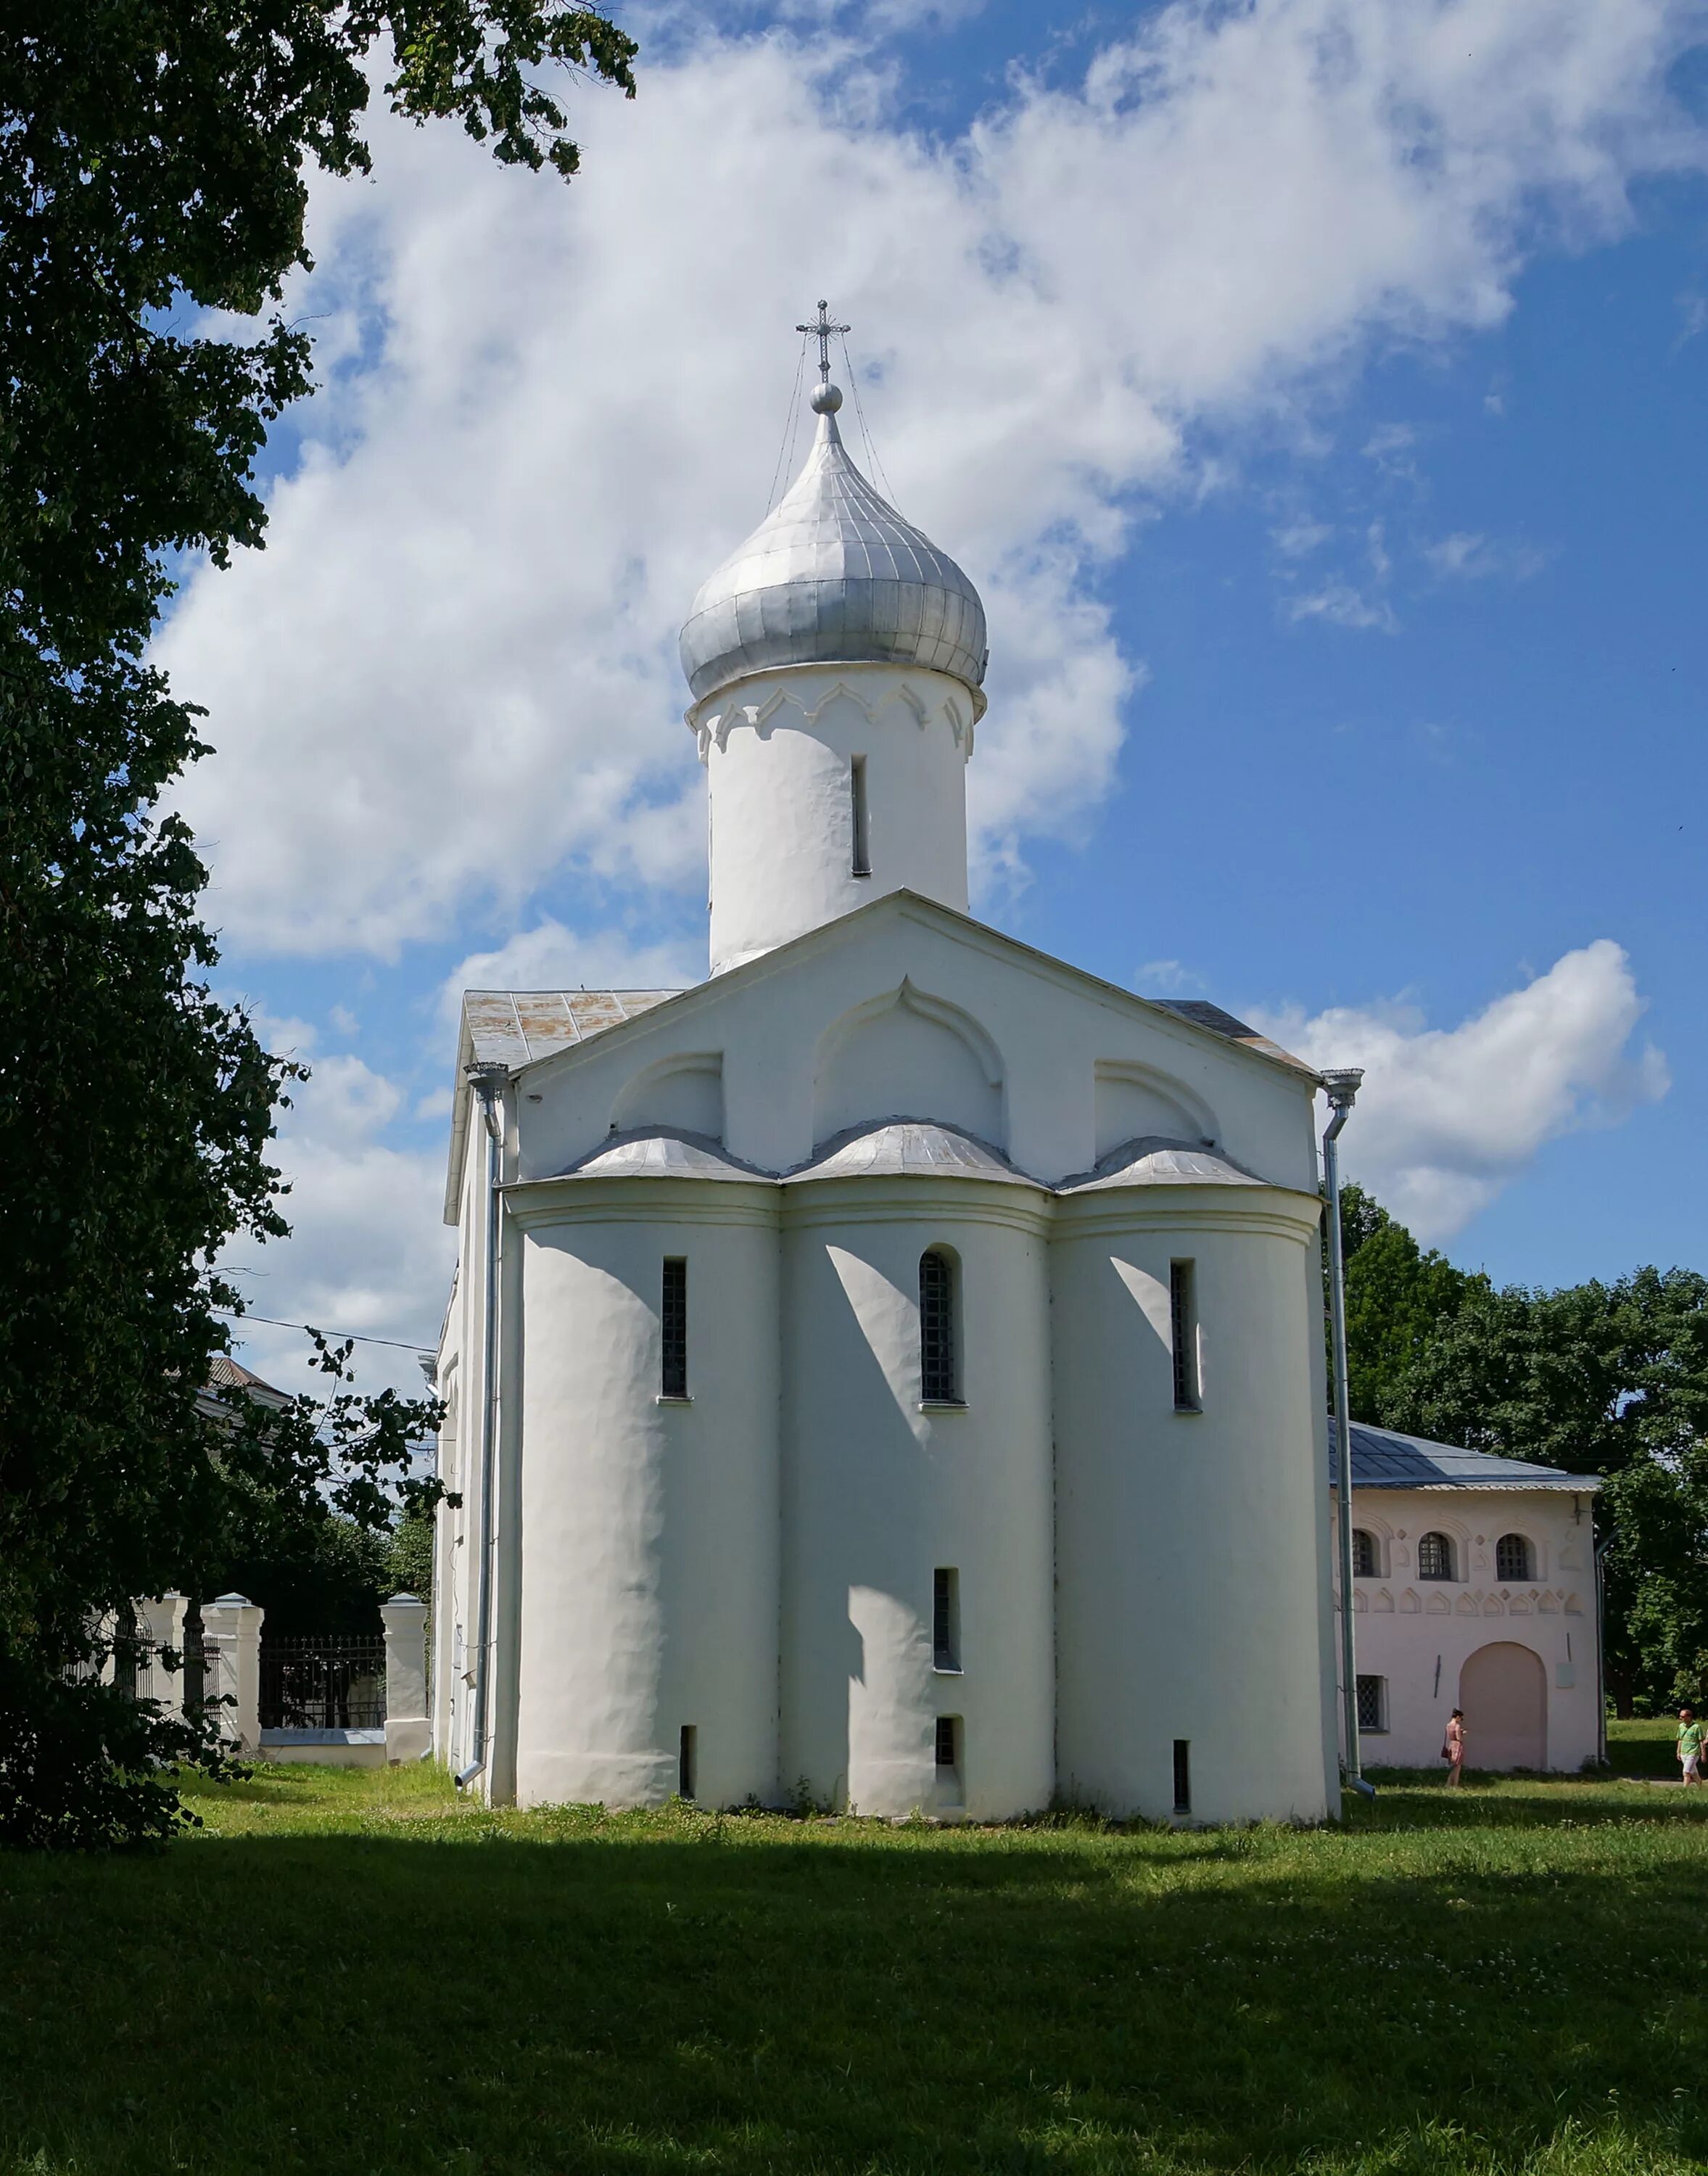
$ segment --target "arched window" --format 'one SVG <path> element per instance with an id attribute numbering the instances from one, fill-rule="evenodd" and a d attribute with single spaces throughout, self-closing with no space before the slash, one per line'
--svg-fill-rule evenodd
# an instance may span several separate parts
<path id="1" fill-rule="evenodd" d="M 1499 1537 L 1496 1546 L 1496 1570 L 1498 1579 L 1503 1581 L 1527 1582 L 1533 1577 L 1531 1547 L 1526 1537 L 1515 1533 L 1508 1533 Z"/>
<path id="2" fill-rule="evenodd" d="M 951 1257 L 943 1249 L 928 1248 L 920 1259 L 921 1397 L 924 1403 L 960 1403 L 955 1316 L 955 1266 Z"/>
<path id="3" fill-rule="evenodd" d="M 1367 1530 L 1355 1529 L 1352 1537 L 1353 1569 L 1354 1576 L 1361 1578 L 1374 1578 L 1379 1575 L 1379 1552 L 1375 1536 Z"/>
<path id="4" fill-rule="evenodd" d="M 1454 1577 L 1452 1546 L 1448 1537 L 1438 1531 L 1422 1535 L 1417 1546 L 1417 1569 L 1420 1580 L 1450 1580 Z"/>

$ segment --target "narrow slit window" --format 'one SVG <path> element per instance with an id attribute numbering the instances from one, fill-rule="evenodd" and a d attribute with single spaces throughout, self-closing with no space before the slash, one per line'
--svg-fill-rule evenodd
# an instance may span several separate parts
<path id="1" fill-rule="evenodd" d="M 661 1395 L 666 1398 L 683 1399 L 688 1396 L 688 1329 L 687 1264 L 684 1258 L 665 1258 L 662 1267 L 661 1305 Z"/>
<path id="2" fill-rule="evenodd" d="M 960 1403 L 955 1330 L 955 1267 L 944 1250 L 932 1248 L 921 1255 L 920 1266 L 921 1393 L 923 1403 Z"/>
<path id="3" fill-rule="evenodd" d="M 683 1799 L 692 1800 L 696 1797 L 697 1727 L 692 1725 L 683 1725 L 680 1732 L 678 1794 Z"/>
<path id="4" fill-rule="evenodd" d="M 1382 1676 L 1360 1674 L 1356 1679 L 1357 1722 L 1360 1732 L 1382 1733 L 1387 1731 L 1387 1683 Z"/>
<path id="5" fill-rule="evenodd" d="M 1174 1740 L 1173 1744 L 1173 1810 L 1177 1814 L 1189 1813 L 1191 1809 L 1189 1740 Z"/>
<path id="6" fill-rule="evenodd" d="M 1171 1263 L 1170 1286 L 1174 1406 L 1177 1411 L 1194 1412 L 1200 1409 L 1194 1265 L 1190 1260 Z"/>
<path id="7" fill-rule="evenodd" d="M 939 1771 L 957 1770 L 960 1765 L 960 1718 L 952 1716 L 939 1716 L 936 1721 L 935 1740 L 935 1765 Z"/>
<path id="8" fill-rule="evenodd" d="M 851 873 L 856 877 L 868 877 L 872 873 L 869 840 L 869 816 L 868 797 L 867 759 L 863 755 L 855 755 L 851 762 Z"/>
<path id="9" fill-rule="evenodd" d="M 933 1574 L 933 1667 L 941 1672 L 959 1672 L 960 1648 L 958 1571 L 952 1568 L 938 1568 Z"/>

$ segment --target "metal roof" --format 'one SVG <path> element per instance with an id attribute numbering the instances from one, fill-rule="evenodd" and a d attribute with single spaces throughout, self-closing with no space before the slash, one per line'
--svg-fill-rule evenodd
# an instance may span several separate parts
<path id="1" fill-rule="evenodd" d="M 1102 1157 L 1092 1172 L 1063 1179 L 1056 1190 L 1065 1194 L 1139 1186 L 1185 1185 L 1267 1186 L 1272 1184 L 1221 1151 L 1210 1149 L 1205 1143 L 1145 1135 L 1123 1144 Z"/>
<path id="2" fill-rule="evenodd" d="M 465 991 L 462 1004 L 476 1061 L 500 1062 L 514 1069 L 567 1047 L 573 1047 L 680 993 L 675 989 L 629 990 L 582 990 L 569 991 Z"/>
<path id="3" fill-rule="evenodd" d="M 1308 1072 L 1315 1069 L 1221 1007 L 1205 1001 L 1155 998 L 1145 1001 L 1219 1036 L 1259 1051 L 1276 1060 Z"/>
<path id="4" fill-rule="evenodd" d="M 732 1156 L 721 1143 L 701 1135 L 663 1127 L 646 1127 L 609 1136 L 594 1150 L 568 1166 L 560 1177 L 684 1178 L 770 1183 L 773 1175 Z"/>
<path id="5" fill-rule="evenodd" d="M 1602 1486 L 1598 1477 L 1575 1474 L 1531 1461 L 1463 1449 L 1354 1422 L 1352 1428 L 1354 1493 L 1360 1488 L 1548 1490 L 1591 1493 Z M 1329 1417 L 1330 1473 L 1331 1485 L 1338 1479 L 1338 1423 Z"/>
<path id="6" fill-rule="evenodd" d="M 1037 1188 L 1041 1183 L 1017 1170 L 997 1148 L 958 1129 L 933 1122 L 893 1118 L 853 1127 L 833 1137 L 807 1161 L 785 1175 L 789 1183 L 842 1178 L 897 1175 L 976 1178 Z"/>
<path id="7" fill-rule="evenodd" d="M 977 698 L 987 657 L 985 616 L 979 596 L 966 573 L 881 497 L 849 458 L 832 414 L 824 412 L 802 472 L 773 512 L 700 588 L 681 635 L 682 665 L 697 702 L 753 672 L 783 666 L 839 662 L 889 662 L 942 672 L 960 680 Z"/>
<path id="8" fill-rule="evenodd" d="M 278 1411 L 291 1404 L 290 1395 L 269 1383 L 227 1354 L 215 1353 L 209 1357 L 207 1385 L 197 1395 L 197 1406 L 204 1417 L 218 1420 L 229 1419 L 229 1408 L 225 1394 L 233 1391 L 242 1391 L 256 1402 Z"/>

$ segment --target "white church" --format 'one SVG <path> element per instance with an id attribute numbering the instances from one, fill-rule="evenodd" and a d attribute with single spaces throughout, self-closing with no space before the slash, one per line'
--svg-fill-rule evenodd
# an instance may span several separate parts
<path id="1" fill-rule="evenodd" d="M 1161 1819 L 1321 1818 L 1339 1806 L 1314 1073 L 1214 1006 L 1145 1001 L 969 916 L 965 783 L 985 706 L 986 619 L 966 575 L 874 492 L 845 450 L 822 345 L 815 443 L 776 510 L 701 588 L 681 637 L 692 728 L 710 785 L 710 976 L 687 989 L 468 993 L 445 1208 L 461 1250 L 437 1379 L 446 1405 L 433 1616 L 436 1754 L 492 1803 L 813 1802 L 878 1815 L 1001 1819 L 1065 1799 Z"/>

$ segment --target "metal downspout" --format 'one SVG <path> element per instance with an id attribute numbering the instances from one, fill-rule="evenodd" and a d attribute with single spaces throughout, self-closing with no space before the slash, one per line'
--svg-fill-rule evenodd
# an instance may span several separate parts
<path id="1" fill-rule="evenodd" d="M 487 1136 L 487 1204 L 483 1301 L 479 1545 L 472 1760 L 455 1778 L 458 1787 L 465 1787 L 484 1771 L 487 1766 L 493 1526 L 493 1481 L 496 1442 L 499 1222 L 503 1140 L 500 1093 L 509 1070 L 502 1062 L 481 1062 L 468 1065 L 465 1073 L 480 1101 Z"/>
<path id="2" fill-rule="evenodd" d="M 1337 1537 L 1341 1586 L 1342 1705 L 1346 1780 L 1357 1791 L 1373 1796 L 1362 1777 L 1357 1709 L 1355 1644 L 1352 1483 L 1352 1429 L 1345 1298 L 1345 1267 L 1341 1222 L 1337 1141 L 1352 1107 L 1363 1075 L 1360 1069 L 1326 1071 L 1322 1077 L 1332 1115 L 1322 1140 L 1329 1242 L 1330 1322 L 1337 1442 Z"/>
<path id="3" fill-rule="evenodd" d="M 1605 1559 L 1614 1537 L 1611 1533 L 1597 1540 L 1594 1529 L 1595 1499 L 1591 1497 L 1590 1511 L 1596 1597 L 1597 1761 L 1603 1768 L 1608 1765 L 1604 1644 L 1605 1604 Z"/>

